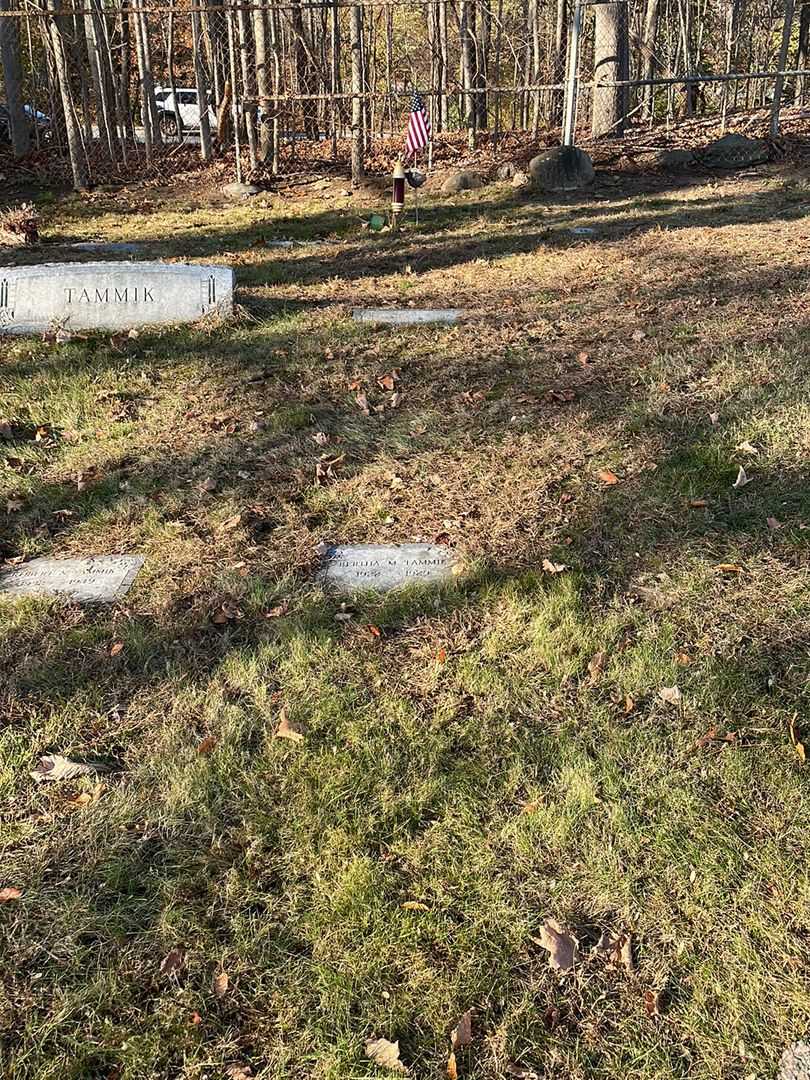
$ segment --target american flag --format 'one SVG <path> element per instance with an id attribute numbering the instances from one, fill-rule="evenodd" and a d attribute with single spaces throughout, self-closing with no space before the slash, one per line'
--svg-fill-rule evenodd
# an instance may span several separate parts
<path id="1" fill-rule="evenodd" d="M 416 153 L 416 151 L 425 146 L 431 141 L 432 136 L 430 120 L 423 102 L 418 92 L 414 89 L 411 100 L 406 140 L 406 157 Z"/>

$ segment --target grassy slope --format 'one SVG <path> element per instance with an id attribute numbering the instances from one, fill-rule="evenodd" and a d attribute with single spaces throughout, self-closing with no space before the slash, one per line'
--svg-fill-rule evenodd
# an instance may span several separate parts
<path id="1" fill-rule="evenodd" d="M 810 888 L 807 833 L 810 782 L 787 736 L 791 716 L 808 731 L 808 303 L 810 190 L 803 179 L 772 176 L 662 190 L 602 185 L 582 203 L 516 201 L 506 186 L 425 207 L 422 227 L 395 239 L 362 234 L 352 213 L 325 205 L 222 208 L 141 200 L 129 215 L 111 198 L 52 206 L 49 238 L 144 239 L 155 256 L 212 258 L 236 265 L 245 313 L 232 325 L 51 344 L 17 340 L 0 345 L 0 414 L 15 421 L 15 441 L 0 444 L 0 538 L 10 555 L 144 552 L 148 562 L 124 604 L 104 612 L 37 601 L 0 603 L 0 804 L 3 816 L 0 884 L 22 888 L 22 899 L 0 906 L 4 951 L 0 997 L 0 1071 L 18 1080 L 216 1078 L 237 1063 L 264 1077 L 357 1078 L 379 1073 L 363 1056 L 364 1037 L 396 1038 L 414 1077 L 443 1076 L 450 1028 L 465 1008 L 476 1007 L 476 1042 L 458 1058 L 464 1077 L 502 1077 L 513 1062 L 549 1078 L 771 1077 L 782 1048 L 810 1025 Z M 466 554 L 470 575 L 455 591 L 357 600 L 347 623 L 309 581 L 317 541 L 429 539 L 442 532 Z M 634 933 L 638 971 L 628 976 L 589 956 L 574 977 L 559 978 L 534 940 L 545 915 L 569 921 L 587 944 L 605 927 Z M 346 317 L 351 304 L 407 302 L 468 307 L 470 322 L 453 330 L 376 330 Z M 70 802 L 94 782 L 35 787 L 27 774 L 39 752 L 110 758 L 124 765 L 89 807 Z M 354 403 L 356 379 L 376 406 L 389 400 L 375 380 L 396 366 L 402 403 L 366 419 Z M 256 246 L 257 237 L 323 237 L 323 245 L 282 251 Z M 301 745 L 272 738 L 282 705 L 307 736 Z M 333 484 L 313 483 L 321 453 L 346 454 Z M 188 964 L 178 979 L 160 974 L 161 958 L 182 944 Z M 648 1018 L 643 993 L 666 990 L 666 1015 Z M 679 685 L 681 708 L 660 701 L 658 688 Z M 230 992 L 216 999 L 210 979 L 224 967 Z M 557 576 L 540 572 L 546 556 L 570 568 Z M 592 239 L 570 235 L 573 224 L 597 228 Z M 607 654 L 601 675 L 587 669 L 599 650 Z M 754 481 L 733 491 L 739 463 Z M 609 467 L 621 483 L 606 487 L 596 474 Z M 224 603 L 234 619 L 211 624 Z"/>

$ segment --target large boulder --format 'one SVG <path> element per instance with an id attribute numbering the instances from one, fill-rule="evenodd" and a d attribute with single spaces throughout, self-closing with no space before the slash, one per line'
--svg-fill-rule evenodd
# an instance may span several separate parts
<path id="1" fill-rule="evenodd" d="M 499 181 L 508 181 L 512 180 L 520 168 L 512 161 L 508 161 L 499 166 L 496 172 L 496 179 Z"/>
<path id="2" fill-rule="evenodd" d="M 738 133 L 729 133 L 707 146 L 700 156 L 701 163 L 707 167 L 732 169 L 760 164 L 769 160 L 770 154 L 768 143 L 764 139 L 750 138 Z"/>
<path id="3" fill-rule="evenodd" d="M 684 149 L 671 149 L 659 152 L 656 157 L 657 164 L 662 168 L 668 171 L 674 172 L 687 171 L 698 164 L 695 154 L 692 151 Z"/>
<path id="4" fill-rule="evenodd" d="M 536 183 L 542 188 L 549 191 L 571 191 L 581 189 L 594 181 L 595 173 L 591 159 L 585 152 L 575 147 L 562 146 L 548 150 L 534 157 L 529 164 L 529 172 Z"/>
<path id="5" fill-rule="evenodd" d="M 463 170 L 450 173 L 444 181 L 441 189 L 443 194 L 456 194 L 466 190 L 470 190 L 478 188 L 482 186 L 483 182 L 482 178 L 476 173 L 469 171 Z"/>
<path id="6" fill-rule="evenodd" d="M 222 194 L 229 198 L 247 198 L 258 194 L 262 191 L 257 185 L 247 183 L 233 182 L 223 186 L 222 190 Z"/>

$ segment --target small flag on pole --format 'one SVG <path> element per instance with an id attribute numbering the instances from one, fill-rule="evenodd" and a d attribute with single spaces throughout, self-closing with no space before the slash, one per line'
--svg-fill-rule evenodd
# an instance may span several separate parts
<path id="1" fill-rule="evenodd" d="M 414 89 L 411 100 L 406 140 L 406 157 L 414 154 L 420 149 L 428 145 L 432 137 L 430 120 L 427 111 L 419 93 Z"/>

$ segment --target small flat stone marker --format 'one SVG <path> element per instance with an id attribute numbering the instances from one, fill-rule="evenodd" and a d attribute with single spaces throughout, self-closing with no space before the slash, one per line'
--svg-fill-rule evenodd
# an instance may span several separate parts
<path id="1" fill-rule="evenodd" d="M 112 603 L 127 593 L 145 560 L 140 556 L 107 555 L 78 559 L 35 559 L 0 575 L 0 593 L 12 596 L 45 595 L 61 595 L 78 602 Z"/>
<path id="2" fill-rule="evenodd" d="M 463 312 L 459 309 L 404 309 L 372 308 L 362 309 L 358 308 L 353 310 L 353 317 L 355 321 L 391 325 L 432 324 L 455 324 Z"/>
<path id="3" fill-rule="evenodd" d="M 449 548 L 437 545 L 423 544 L 381 545 L 336 545 L 329 548 L 325 554 L 321 578 L 326 587 L 339 592 L 350 592 L 360 589 L 370 589 L 385 591 L 411 584 L 439 584 L 452 580 L 460 570 L 458 556 Z"/>
<path id="4" fill-rule="evenodd" d="M 116 262 L 63 263 L 0 269 L 0 333 L 31 334 L 57 329 L 76 330 L 125 330 L 145 326 L 193 322 L 212 312 L 228 315 L 233 311 L 234 273 L 229 267 L 122 261 Z"/>
<path id="5" fill-rule="evenodd" d="M 86 252 L 90 252 L 100 254 L 137 254 L 143 251 L 143 245 L 135 242 L 109 242 L 96 240 L 96 241 L 75 242 L 70 245 L 72 249 Z"/>

